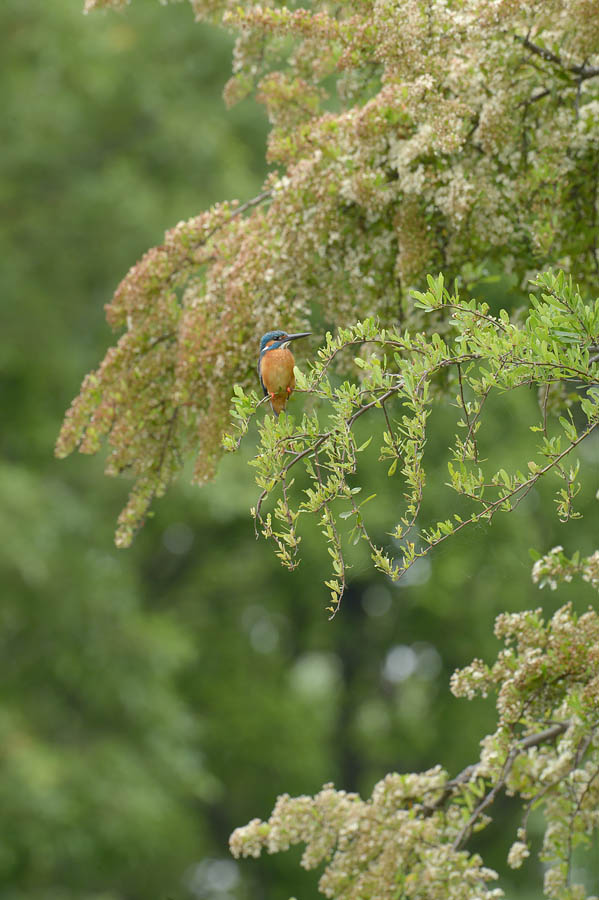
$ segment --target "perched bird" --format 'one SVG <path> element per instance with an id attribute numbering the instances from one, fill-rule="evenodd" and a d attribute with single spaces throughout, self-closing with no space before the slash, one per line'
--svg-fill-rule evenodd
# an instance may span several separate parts
<path id="1" fill-rule="evenodd" d="M 288 399 L 295 386 L 294 365 L 294 356 L 288 348 L 291 341 L 308 336 L 312 333 L 306 333 L 288 334 L 280 329 L 266 333 L 261 339 L 258 366 L 258 372 L 265 397 L 269 395 L 273 411 L 278 416 L 285 407 Z"/>

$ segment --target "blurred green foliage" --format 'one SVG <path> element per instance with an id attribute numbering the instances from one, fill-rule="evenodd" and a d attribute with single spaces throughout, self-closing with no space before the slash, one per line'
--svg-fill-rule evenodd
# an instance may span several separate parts
<path id="1" fill-rule="evenodd" d="M 173 224 L 220 198 L 252 196 L 260 187 L 266 126 L 261 109 L 249 102 L 226 113 L 219 95 L 230 70 L 231 39 L 221 32 L 194 24 L 189 7 L 138 1 L 127 13 L 82 17 L 78 0 L 5 0 L 0 10 L 4 69 L 0 195 L 2 276 L 0 531 L 2 686 L 0 719 L 0 900 L 145 900 L 157 898 L 222 900 L 317 896 L 313 880 L 297 870 L 297 855 L 238 864 L 228 858 L 227 837 L 235 826 L 268 814 L 278 793 L 313 793 L 326 781 L 366 793 L 388 770 L 416 770 L 439 762 L 455 772 L 468 763 L 493 718 L 490 704 L 454 700 L 446 687 L 453 668 L 497 649 L 491 626 L 496 612 L 545 605 L 548 613 L 567 598 L 584 607 L 592 598 L 591 589 L 576 585 L 540 595 L 530 582 L 528 547 L 594 550 L 593 511 L 599 481 L 596 440 L 581 450 L 591 464 L 581 521 L 562 527 L 553 514 L 550 492 L 534 493 L 514 513 L 444 546 L 396 587 L 372 575 L 369 563 L 355 556 L 352 582 L 339 617 L 328 624 L 320 582 L 328 563 L 319 533 L 304 534 L 302 567 L 292 575 L 278 568 L 267 546 L 256 544 L 248 511 L 256 497 L 246 453 L 225 461 L 218 481 L 202 490 L 184 484 L 162 503 L 130 552 L 114 550 L 111 530 L 127 484 L 105 481 L 98 460 L 53 461 L 52 447 L 63 411 L 110 341 L 101 308 L 128 267 Z M 495 416 L 487 441 L 508 459 L 533 438 L 527 428 L 537 396 L 524 390 Z M 438 409 L 429 463 L 437 489 L 430 517 L 443 517 L 450 494 L 444 486 L 447 435 L 458 410 Z M 365 456 L 369 482 L 379 494 L 377 540 L 389 542 L 385 532 L 395 500 L 373 446 Z M 512 813 L 507 802 L 480 843 L 490 865 L 499 866 L 510 839 L 503 827 Z M 511 897 L 533 897 L 538 865 L 533 859 L 517 876 Z M 523 302 L 518 290 L 504 282 L 493 287 L 497 304 Z"/>

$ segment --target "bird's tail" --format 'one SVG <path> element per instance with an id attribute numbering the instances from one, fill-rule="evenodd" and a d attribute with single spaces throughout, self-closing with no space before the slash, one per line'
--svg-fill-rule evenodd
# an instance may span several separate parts
<path id="1" fill-rule="evenodd" d="M 284 396 L 279 395 L 275 395 L 271 397 L 271 406 L 274 414 L 278 417 L 285 408 L 288 398 L 285 394 Z"/>

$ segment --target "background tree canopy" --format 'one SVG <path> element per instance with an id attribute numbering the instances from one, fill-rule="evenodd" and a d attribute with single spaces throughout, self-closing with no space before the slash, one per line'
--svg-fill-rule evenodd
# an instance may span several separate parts
<path id="1" fill-rule="evenodd" d="M 266 128 L 259 110 L 246 100 L 225 115 L 218 95 L 229 74 L 231 45 L 225 32 L 193 23 L 188 6 L 136 2 L 124 13 L 83 17 L 69 0 L 51 6 L 5 3 L 0 16 L 8 36 L 3 194 L 8 213 L 2 234 L 5 295 L 18 312 L 6 317 L 2 382 L 5 389 L 1 513 L 4 602 L 0 628 L 6 648 L 3 711 L 1 896 L 71 898 L 317 896 L 315 880 L 297 868 L 298 855 L 236 864 L 226 853 L 229 832 L 256 816 L 267 818 L 279 793 L 315 795 L 327 781 L 367 798 L 387 772 L 423 772 L 439 764 L 453 775 L 478 758 L 478 740 L 497 727 L 492 700 L 455 701 L 446 688 L 454 668 L 497 656 L 493 617 L 539 605 L 526 550 L 566 545 L 567 556 L 539 560 L 537 575 L 554 580 L 589 571 L 598 469 L 588 465 L 576 503 L 584 518 L 561 525 L 551 511 L 555 485 L 539 481 L 511 515 L 478 522 L 414 565 L 396 585 L 372 570 L 365 541 L 356 546 L 341 615 L 327 626 L 317 572 L 327 577 L 329 557 L 317 526 L 302 530 L 302 566 L 290 577 L 255 539 L 246 511 L 256 500 L 248 462 L 258 436 L 254 429 L 203 492 L 183 484 L 173 489 L 125 556 L 110 549 L 110 528 L 121 494 L 121 483 L 104 483 L 94 462 L 53 463 L 48 455 L 61 410 L 107 344 L 99 308 L 125 270 L 175 222 L 184 221 L 123 280 L 110 309 L 111 323 L 124 333 L 96 383 L 90 380 L 60 442 L 64 453 L 85 434 L 82 449 L 95 450 L 109 433 L 108 468 L 138 479 L 118 535 L 127 544 L 148 505 L 200 446 L 194 477 L 202 481 L 214 468 L 234 382 L 253 389 L 258 336 L 274 323 L 297 327 L 311 315 L 317 348 L 327 330 L 376 313 L 381 327 L 433 328 L 449 341 L 454 325 L 413 307 L 408 289 L 426 290 L 426 274 L 444 269 L 447 286 L 459 275 L 461 299 L 484 298 L 493 317 L 504 306 L 521 322 L 527 276 L 548 263 L 573 271 L 585 298 L 596 295 L 596 5 L 414 4 L 295 9 L 245 7 L 227 15 L 240 32 L 227 99 L 237 99 L 257 82 L 273 125 L 269 141 L 270 176 L 261 164 Z M 531 857 L 520 870 L 506 870 L 505 860 L 521 820 L 521 808 L 500 793 L 493 806 L 494 823 L 469 843 L 500 876 L 509 897 L 538 897 L 542 871 L 536 853 L 545 824 L 537 811 L 528 818 Z M 484 439 L 507 474 L 518 470 L 538 440 L 528 427 L 541 421 L 537 391 L 525 387 L 485 407 Z M 447 451 L 457 411 L 437 403 L 426 445 L 428 491 L 421 512 L 428 523 L 447 519 Z M 374 442 L 361 454 L 361 473 L 378 499 L 368 506 L 370 535 L 386 548 L 402 487 L 389 480 Z M 547 619 L 568 599 L 582 613 L 594 596 L 591 586 L 575 578 L 542 598 Z M 593 854 L 575 852 L 575 879 L 596 890 Z M 416 803 L 423 783 L 394 786 L 397 808 Z M 571 403 L 572 386 L 547 400 L 549 415 Z M 593 433 L 578 448 L 582 464 L 598 460 Z M 529 626 L 541 645 L 541 625 L 504 625 L 525 642 Z M 359 447 L 372 433 L 363 416 L 355 423 Z M 233 200 L 262 196 L 241 216 Z M 195 12 L 218 19 L 223 9 L 195 4 Z M 444 791 L 438 774 L 428 786 L 435 802 Z M 455 386 L 441 379 L 432 389 L 440 397 Z M 576 429 L 585 421 L 578 402 L 572 407 Z M 303 399 L 292 400 L 297 425 Z M 361 373 L 347 355 L 353 380 Z"/>
<path id="2" fill-rule="evenodd" d="M 331 9 L 326 2 L 310 8 L 202 3 L 193 3 L 197 16 L 220 16 L 241 30 L 235 49 L 235 74 L 224 93 L 233 102 L 256 86 L 272 122 L 267 155 L 274 168 L 245 218 L 243 208 L 226 202 L 174 227 L 122 280 L 106 312 L 113 328 L 126 329 L 97 372 L 87 378 L 66 419 L 56 453 L 96 452 L 107 435 L 111 451 L 106 471 L 132 473 L 137 481 L 119 521 L 117 544 L 127 546 L 156 494 L 162 495 L 190 452 L 196 453 L 195 480 L 202 482 L 213 475 L 228 414 L 228 393 L 233 382 L 252 383 L 256 335 L 268 332 L 281 317 L 302 323 L 316 304 L 323 323 L 346 326 L 366 316 L 378 315 L 382 323 L 419 327 L 408 299 L 410 286 L 420 286 L 432 267 L 442 268 L 447 278 L 468 274 L 475 284 L 497 260 L 522 283 L 533 266 L 565 265 L 582 284 L 595 282 L 598 270 L 596 239 L 597 163 L 597 68 L 589 57 L 597 42 L 595 19 L 576 0 L 546 4 L 541 14 L 535 4 L 489 3 L 370 2 Z M 125 5 L 120 1 L 90 0 L 87 9 Z"/>

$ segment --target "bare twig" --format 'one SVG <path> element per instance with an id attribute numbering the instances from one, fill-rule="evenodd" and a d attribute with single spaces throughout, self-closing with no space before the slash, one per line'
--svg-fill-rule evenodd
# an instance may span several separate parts
<path id="1" fill-rule="evenodd" d="M 547 439 L 547 406 L 550 387 L 550 383 L 546 383 L 542 406 L 543 416 L 543 434 Z"/>
<path id="2" fill-rule="evenodd" d="M 530 52 L 551 63 L 557 66 L 564 71 L 578 75 L 580 80 L 585 80 L 595 77 L 599 74 L 599 67 L 580 65 L 567 65 L 560 56 L 545 48 L 535 44 L 530 40 L 528 34 L 525 38 L 517 34 L 514 39 L 525 46 Z"/>
<path id="3" fill-rule="evenodd" d="M 480 802 L 454 840 L 453 849 L 457 850 L 467 838 L 480 815 L 492 803 L 499 792 L 505 785 L 514 763 L 519 754 L 530 748 L 552 740 L 566 731 L 569 726 L 569 722 L 561 722 L 553 725 L 542 732 L 528 736 L 518 741 L 512 748 L 508 754 L 499 777 L 491 789 Z M 472 774 L 476 776 L 476 767 Z"/>
<path id="4" fill-rule="evenodd" d="M 342 551 L 341 543 L 335 522 L 335 518 L 330 508 L 329 504 L 325 502 L 324 506 L 327 517 L 327 524 L 331 529 L 333 533 L 334 543 L 341 569 L 339 573 L 335 573 L 341 582 L 337 597 L 337 601 L 335 607 L 331 609 L 330 622 L 335 616 L 340 608 L 341 602 L 346 586 L 346 566 Z M 324 487 L 321 476 L 318 452 L 314 452 L 314 467 L 320 487 L 324 492 Z"/>

